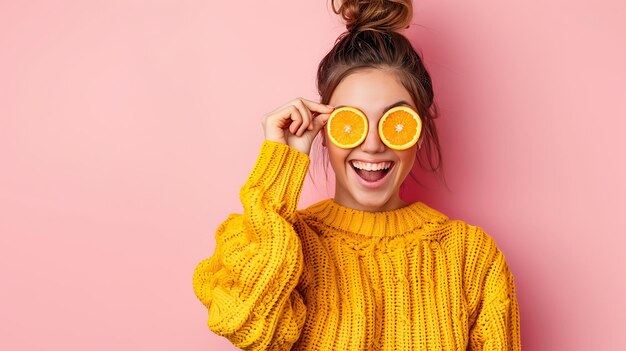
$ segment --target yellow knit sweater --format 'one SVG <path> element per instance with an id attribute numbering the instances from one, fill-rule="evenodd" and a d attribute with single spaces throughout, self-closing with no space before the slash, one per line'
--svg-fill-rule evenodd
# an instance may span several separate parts
<path id="1" fill-rule="evenodd" d="M 212 256 L 199 262 L 193 273 L 193 286 L 196 296 L 208 309 L 208 327 L 214 332 L 227 338 L 238 348 L 252 350 L 521 350 L 519 313 L 513 276 L 494 240 L 479 227 L 449 218 L 420 201 L 400 209 L 383 212 L 366 212 L 343 207 L 329 198 L 300 211 L 297 205 L 309 163 L 309 156 L 280 142 L 264 141 L 255 165 L 240 193 L 244 213 L 231 215 L 216 229 L 216 248 Z"/>

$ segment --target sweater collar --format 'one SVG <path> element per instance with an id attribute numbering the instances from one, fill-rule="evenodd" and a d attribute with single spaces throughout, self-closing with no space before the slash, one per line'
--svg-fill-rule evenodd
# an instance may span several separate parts
<path id="1" fill-rule="evenodd" d="M 448 221 L 448 217 L 444 214 L 420 201 L 415 202 L 401 208 L 387 211 L 373 212 L 358 210 L 342 206 L 335 202 L 333 198 L 328 198 L 308 207 L 304 212 L 307 217 L 312 217 L 326 226 L 341 231 L 373 237 L 382 237 L 402 235 L 416 231 L 420 231 L 422 237 L 433 239 L 439 235 L 435 229 Z"/>

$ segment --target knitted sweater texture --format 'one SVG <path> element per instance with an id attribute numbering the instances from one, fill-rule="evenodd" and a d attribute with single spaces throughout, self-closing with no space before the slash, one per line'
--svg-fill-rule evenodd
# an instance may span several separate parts
<path id="1" fill-rule="evenodd" d="M 265 140 L 255 165 L 240 193 L 244 213 L 230 215 L 217 227 L 215 252 L 197 265 L 193 273 L 193 286 L 196 296 L 208 310 L 208 326 L 214 333 L 226 337 L 237 347 L 250 350 L 521 350 L 519 313 L 514 280 L 503 255 L 492 238 L 479 227 L 451 219 L 420 201 L 399 209 L 382 212 L 365 212 L 341 206 L 331 198 L 298 211 L 297 205 L 309 163 L 309 156 L 287 145 Z"/>

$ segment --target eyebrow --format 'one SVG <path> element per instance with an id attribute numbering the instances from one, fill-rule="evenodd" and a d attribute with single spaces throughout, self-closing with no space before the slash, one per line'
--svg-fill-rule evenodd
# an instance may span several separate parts
<path id="1" fill-rule="evenodd" d="M 401 101 L 399 101 L 384 108 L 385 111 L 397 106 L 404 105 L 410 105 L 409 103 L 403 100 Z M 336 106 L 335 108 L 345 107 L 347 105 L 338 105 L 340 106 Z"/>

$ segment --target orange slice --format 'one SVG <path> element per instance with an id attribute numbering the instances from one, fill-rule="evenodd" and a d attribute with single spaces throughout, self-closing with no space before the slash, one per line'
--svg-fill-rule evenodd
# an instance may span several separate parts
<path id="1" fill-rule="evenodd" d="M 378 124 L 378 131 L 382 141 L 390 148 L 396 150 L 404 150 L 409 148 L 417 142 L 421 133 L 422 127 L 422 122 L 417 112 L 408 106 L 402 105 L 390 109 L 383 115 Z"/>
<path id="2" fill-rule="evenodd" d="M 344 106 L 333 110 L 327 121 L 326 125 L 328 136 L 334 144 L 341 148 L 351 148 L 355 147 L 364 141 L 367 135 L 368 129 L 368 122 L 367 118 L 363 112 L 356 108 L 348 106 Z"/>

